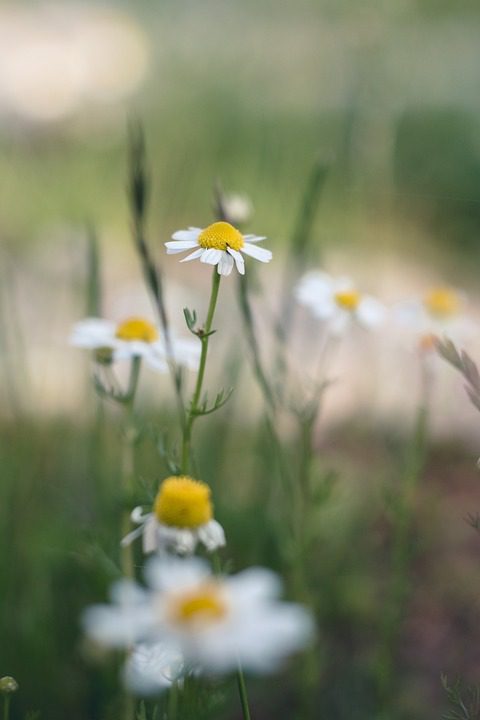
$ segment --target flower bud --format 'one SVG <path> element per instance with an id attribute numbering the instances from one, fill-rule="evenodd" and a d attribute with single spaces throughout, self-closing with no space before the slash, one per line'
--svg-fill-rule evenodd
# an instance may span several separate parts
<path id="1" fill-rule="evenodd" d="M 13 677 L 9 676 L 5 676 L 0 679 L 0 693 L 4 694 L 8 694 L 16 692 L 18 690 L 19 686 L 17 682 Z"/>

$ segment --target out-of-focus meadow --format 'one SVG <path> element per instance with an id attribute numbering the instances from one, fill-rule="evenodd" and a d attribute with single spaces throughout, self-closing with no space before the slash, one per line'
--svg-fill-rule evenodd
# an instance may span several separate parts
<path id="1" fill-rule="evenodd" d="M 290 376 L 288 404 L 308 396 L 316 377 L 318 322 L 284 292 L 293 238 L 309 230 L 308 268 L 322 267 L 333 274 L 348 275 L 387 305 L 426 294 L 433 287 L 451 286 L 466 297 L 465 312 L 474 328 L 463 344 L 473 358 L 480 359 L 480 243 L 480 6 L 474 0 L 359 3 L 352 0 L 228 1 L 176 2 L 157 3 L 7 3 L 0 6 L 0 538 L 0 676 L 13 675 L 21 687 L 12 700 L 12 718 L 90 720 L 117 718 L 118 668 L 110 657 L 93 663 L 78 620 L 85 605 L 104 599 L 118 561 L 119 412 L 94 394 L 88 356 L 67 344 L 73 322 L 91 314 L 112 318 L 153 314 L 132 240 L 127 193 L 127 126 L 140 120 L 144 123 L 151 188 L 147 238 L 162 271 L 171 323 L 176 333 L 185 335 L 184 306 L 206 312 L 210 277 L 207 267 L 166 256 L 163 245 L 176 229 L 212 223 L 215 187 L 248 196 L 254 209 L 246 231 L 264 235 L 275 257 L 267 266 L 246 266 L 256 335 L 269 382 L 277 383 L 275 326 L 280 312 L 293 309 L 293 323 L 284 341 Z M 232 568 L 261 564 L 281 572 L 290 598 L 314 603 L 318 621 L 313 718 L 440 718 L 448 707 L 440 676 L 480 681 L 479 631 L 480 537 L 465 518 L 480 509 L 480 487 L 476 461 L 480 451 L 480 419 L 455 371 L 434 354 L 426 459 L 411 501 L 412 518 L 404 544 L 405 582 L 397 635 L 388 629 L 392 578 L 402 562 L 395 554 L 400 496 L 412 470 L 412 440 L 421 391 L 421 369 L 414 337 L 388 322 L 373 333 L 357 331 L 342 342 L 327 370 L 329 383 L 312 433 L 316 532 L 307 557 L 308 598 L 289 574 L 281 539 L 288 508 L 274 508 L 284 496 L 274 489 L 280 475 L 237 299 L 237 278 L 232 274 L 222 285 L 205 385 L 213 395 L 220 387 L 236 387 L 227 405 L 196 427 L 196 468 L 213 489 L 216 515 L 226 530 Z M 176 445 L 174 399 L 169 379 L 143 371 L 139 401 L 142 429 L 136 448 L 139 503 L 145 503 L 167 471 L 162 444 Z M 278 677 L 250 680 L 253 718 L 297 717 L 297 692 L 308 669 L 300 656 Z M 293 413 L 284 412 L 276 429 L 291 468 L 301 465 L 302 447 Z M 240 718 L 234 689 L 226 687 L 209 717 Z M 305 195 L 317 171 L 322 187 L 305 227 Z"/>

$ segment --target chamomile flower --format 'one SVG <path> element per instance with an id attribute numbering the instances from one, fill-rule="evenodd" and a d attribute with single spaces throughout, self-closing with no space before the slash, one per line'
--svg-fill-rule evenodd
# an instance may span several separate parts
<path id="1" fill-rule="evenodd" d="M 335 335 L 342 335 L 350 325 L 355 323 L 367 329 L 375 328 L 381 324 L 385 317 L 385 308 L 378 300 L 359 291 L 350 279 L 346 277 L 334 278 L 321 271 L 310 271 L 300 281 L 296 289 L 295 294 L 297 301 L 310 309 L 314 316 L 327 323 L 331 333 Z"/>
<path id="2" fill-rule="evenodd" d="M 154 503 L 153 512 L 144 515 L 140 507 L 135 508 L 132 514 L 132 520 L 141 526 L 121 540 L 123 545 L 127 545 L 140 535 L 143 535 L 143 549 L 146 554 L 161 549 L 172 550 L 179 554 L 193 554 L 198 543 L 202 544 L 209 552 L 225 545 L 225 535 L 222 526 L 214 519 L 210 487 L 204 483 L 187 476 L 172 476 L 162 481 Z"/>
<path id="3" fill-rule="evenodd" d="M 222 207 L 226 217 L 233 225 L 242 225 L 249 221 L 253 212 L 253 206 L 251 200 L 245 195 L 231 193 L 222 196 Z"/>
<path id="4" fill-rule="evenodd" d="M 213 576 L 207 564 L 199 558 L 184 559 L 166 557 L 152 559 L 145 570 L 149 589 L 134 591 L 131 585 L 116 585 L 114 593 L 116 603 L 112 605 L 99 605 L 88 608 L 83 617 L 85 630 L 92 639 L 111 647 L 126 647 L 136 642 L 152 645 L 160 643 L 179 652 L 185 664 L 185 671 L 221 675 L 235 670 L 239 662 L 245 669 L 260 673 L 273 672 L 289 654 L 307 645 L 313 633 L 313 623 L 310 613 L 301 606 L 279 601 L 281 586 L 276 575 L 265 569 L 253 568 L 230 577 Z"/>
<path id="5" fill-rule="evenodd" d="M 438 286 L 431 289 L 422 297 L 397 304 L 393 310 L 394 316 L 399 326 L 414 334 L 419 349 L 424 352 L 435 350 L 435 338 L 445 336 L 457 341 L 465 340 L 472 332 L 473 326 L 465 313 L 465 295 L 451 288 Z"/>
<path id="6" fill-rule="evenodd" d="M 166 353 L 164 344 L 160 337 L 158 328 L 148 320 L 140 317 L 130 317 L 116 324 L 107 320 L 98 318 L 88 318 L 78 322 L 74 325 L 70 338 L 70 343 L 74 346 L 94 350 L 96 362 L 105 363 L 139 357 L 143 358 L 147 365 L 158 371 L 164 371 L 168 370 Z M 173 338 L 172 342 L 175 359 L 178 363 L 194 371 L 198 368 L 199 354 L 198 343 L 193 339 L 186 338 L 178 339 Z"/>
<path id="7" fill-rule="evenodd" d="M 223 221 L 214 223 L 203 229 L 192 227 L 174 233 L 171 241 L 166 242 L 167 254 L 175 254 L 190 250 L 194 250 L 180 261 L 185 262 L 197 259 L 204 263 L 216 266 L 220 275 L 229 275 L 235 265 L 240 274 L 245 274 L 244 260 L 243 255 L 247 255 L 267 264 L 272 258 L 272 252 L 255 244 L 266 238 L 249 234 L 244 235 L 230 223 Z"/>

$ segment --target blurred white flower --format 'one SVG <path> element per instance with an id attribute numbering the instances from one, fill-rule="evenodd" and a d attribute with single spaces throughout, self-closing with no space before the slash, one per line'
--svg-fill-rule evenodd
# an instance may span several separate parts
<path id="1" fill-rule="evenodd" d="M 299 303 L 309 308 L 315 317 L 327 323 L 330 332 L 335 335 L 341 335 L 354 323 L 368 329 L 377 327 L 383 323 L 386 315 L 385 307 L 376 298 L 360 293 L 350 279 L 346 277 L 334 278 L 321 271 L 311 271 L 304 275 L 301 279 L 295 291 L 295 297 Z"/>
<path id="2" fill-rule="evenodd" d="M 187 476 L 172 476 L 162 482 L 155 500 L 153 512 L 144 515 L 140 507 L 135 508 L 131 515 L 132 521 L 141 525 L 122 540 L 124 546 L 143 534 L 143 549 L 145 553 L 166 549 L 181 554 L 193 554 L 198 543 L 202 544 L 209 552 L 225 545 L 225 534 L 221 525 L 214 519 L 210 487 L 204 483 Z"/>
<path id="3" fill-rule="evenodd" d="M 253 206 L 251 200 L 245 195 L 231 193 L 222 196 L 222 206 L 228 221 L 234 225 L 241 225 L 247 223 L 253 213 Z"/>
<path id="4" fill-rule="evenodd" d="M 222 221 L 213 223 L 204 229 L 191 227 L 187 230 L 181 230 L 174 233 L 171 241 L 166 242 L 167 254 L 174 254 L 193 249 L 195 250 L 180 261 L 184 262 L 197 259 L 204 263 L 216 266 L 220 275 L 229 275 L 235 264 L 240 275 L 245 273 L 244 260 L 242 253 L 267 264 L 272 258 L 272 253 L 268 250 L 255 245 L 266 237 L 251 235 L 244 235 L 229 223 Z"/>
<path id="5" fill-rule="evenodd" d="M 424 297 L 405 301 L 397 304 L 393 309 L 393 316 L 400 327 L 412 333 L 420 350 L 426 352 L 435 350 L 435 338 L 446 336 L 451 339 L 458 342 L 466 339 L 473 331 L 473 324 L 465 313 L 466 299 L 464 294 L 448 287 L 434 287 Z"/>
<path id="6" fill-rule="evenodd" d="M 160 340 L 158 328 L 151 322 L 143 318 L 131 317 L 117 324 L 100 318 L 88 318 L 78 322 L 74 325 L 70 338 L 70 344 L 77 347 L 94 350 L 97 361 L 105 363 L 140 357 L 152 368 L 159 371 L 164 371 L 168 369 L 166 353 L 164 343 Z M 198 369 L 199 355 L 199 343 L 192 338 L 178 339 L 173 338 L 172 342 L 175 359 L 177 363 L 193 370 Z"/>
<path id="7" fill-rule="evenodd" d="M 223 674 L 235 670 L 239 663 L 247 670 L 262 673 L 273 672 L 289 654 L 304 647 L 312 637 L 315 628 L 310 613 L 300 605 L 280 602 L 278 598 L 281 588 L 278 577 L 267 569 L 253 568 L 230 577 L 213 576 L 207 564 L 198 558 L 181 559 L 171 557 L 157 558 L 147 563 L 146 574 L 149 590 L 142 590 L 124 582 L 114 586 L 113 604 L 93 606 L 87 609 L 83 617 L 84 629 L 93 640 L 111 647 L 127 647 L 133 643 L 162 644 L 169 651 L 179 652 L 185 663 L 185 670 L 213 674 Z"/>

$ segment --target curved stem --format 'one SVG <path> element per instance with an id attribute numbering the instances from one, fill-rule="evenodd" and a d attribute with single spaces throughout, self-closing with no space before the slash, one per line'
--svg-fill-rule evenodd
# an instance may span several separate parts
<path id="1" fill-rule="evenodd" d="M 181 461 L 182 472 L 186 474 L 189 470 L 191 457 L 191 438 L 193 425 L 197 416 L 198 406 L 201 396 L 206 366 L 209 342 L 214 314 L 217 302 L 221 276 L 217 271 L 216 265 L 213 269 L 210 299 L 204 328 L 199 332 L 198 336 L 202 344 L 200 360 L 196 383 L 186 420 L 183 432 L 182 454 Z"/>
<path id="2" fill-rule="evenodd" d="M 239 692 L 240 700 L 242 708 L 242 712 L 244 720 L 251 720 L 248 698 L 245 680 L 241 666 L 239 663 L 237 673 L 237 680 Z"/>

